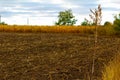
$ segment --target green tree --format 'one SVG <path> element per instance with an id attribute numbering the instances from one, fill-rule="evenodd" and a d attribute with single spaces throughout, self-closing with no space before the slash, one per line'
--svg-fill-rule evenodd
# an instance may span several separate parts
<path id="1" fill-rule="evenodd" d="M 70 9 L 68 10 L 67 10 L 59 12 L 58 19 L 57 23 L 56 21 L 55 24 L 56 25 L 65 25 L 70 26 L 76 24 L 76 21 L 78 20 L 76 20 L 74 15 L 73 14 L 71 9 Z"/>
<path id="2" fill-rule="evenodd" d="M 7 25 L 5 22 L 1 22 L 0 25 Z"/>
<path id="3" fill-rule="evenodd" d="M 91 26 L 91 22 L 89 21 L 85 18 L 83 22 L 82 21 L 81 26 Z"/>
<path id="4" fill-rule="evenodd" d="M 112 23 L 108 21 L 107 20 L 104 24 L 104 27 L 102 31 L 102 32 L 106 31 L 104 32 L 108 35 L 112 35 L 116 33 L 116 32 L 114 28 Z"/>
<path id="5" fill-rule="evenodd" d="M 117 15 L 113 17 L 116 19 L 114 20 L 113 25 L 115 29 L 115 30 L 120 32 L 120 14 Z"/>
<path id="6" fill-rule="evenodd" d="M 112 23 L 108 21 L 107 20 L 104 24 L 105 27 L 108 27 L 112 26 Z"/>

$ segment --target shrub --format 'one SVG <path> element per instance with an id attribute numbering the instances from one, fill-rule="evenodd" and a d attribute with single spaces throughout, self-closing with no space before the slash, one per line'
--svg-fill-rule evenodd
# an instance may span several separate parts
<path id="1" fill-rule="evenodd" d="M 7 25 L 7 23 L 3 22 L 1 22 L 0 25 Z"/>
<path id="2" fill-rule="evenodd" d="M 120 34 L 120 14 L 115 16 L 114 24 L 113 25 L 118 34 Z"/>
<path id="3" fill-rule="evenodd" d="M 112 26 L 112 23 L 108 21 L 107 20 L 104 24 L 104 27 Z"/>

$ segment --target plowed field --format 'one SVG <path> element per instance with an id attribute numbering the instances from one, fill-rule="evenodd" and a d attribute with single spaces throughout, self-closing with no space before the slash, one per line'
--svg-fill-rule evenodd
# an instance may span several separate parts
<path id="1" fill-rule="evenodd" d="M 116 37 L 112 37 L 98 36 L 98 41 L 96 51 L 93 50 L 95 49 L 94 44 L 94 36 L 92 35 L 83 35 L 75 33 L 7 33 L 1 32 L 0 35 L 0 80 L 89 80 L 90 76 L 92 76 L 91 73 L 92 66 L 93 54 L 95 52 L 95 69 L 93 77 L 97 80 L 100 80 L 104 67 L 109 61 L 113 59 L 116 54 L 120 51 L 120 38 Z"/>

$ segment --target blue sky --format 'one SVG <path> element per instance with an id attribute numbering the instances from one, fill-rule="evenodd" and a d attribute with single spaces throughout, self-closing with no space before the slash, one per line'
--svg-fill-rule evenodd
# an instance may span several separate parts
<path id="1" fill-rule="evenodd" d="M 85 18 L 89 19 L 89 15 L 90 13 L 89 9 L 93 9 L 97 8 L 98 4 L 101 4 L 103 11 L 102 16 L 103 14 L 103 18 L 102 23 L 104 23 L 106 21 L 113 21 L 113 16 L 116 14 L 120 13 L 120 0 L 0 0 L 0 14 L 2 17 L 2 21 L 7 22 L 5 23 L 11 24 L 26 25 L 28 20 L 30 25 L 54 25 L 54 22 L 57 21 L 57 17 L 59 12 L 62 11 L 69 9 L 72 9 L 73 13 L 75 17 L 78 21 L 77 20 L 77 25 L 81 25 L 80 24 L 84 19 Z"/>

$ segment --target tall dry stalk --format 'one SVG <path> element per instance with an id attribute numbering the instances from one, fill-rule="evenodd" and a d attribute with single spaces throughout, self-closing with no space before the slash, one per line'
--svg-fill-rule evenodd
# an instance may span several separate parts
<path id="1" fill-rule="evenodd" d="M 91 80 L 95 79 L 94 78 L 95 66 L 95 55 L 97 51 L 97 46 L 98 38 L 97 25 L 95 28 L 95 34 L 94 39 L 95 37 L 94 44 L 94 50 L 92 62 L 92 71 L 91 74 L 92 72 Z"/>
<path id="2" fill-rule="evenodd" d="M 90 10 L 92 14 L 89 15 L 90 17 L 93 21 L 93 25 L 95 25 L 95 32 L 94 39 L 95 37 L 94 44 L 94 50 L 92 62 L 92 67 L 91 71 L 92 75 L 91 76 L 91 80 L 94 80 L 95 66 L 95 55 L 97 51 L 97 47 L 98 37 L 98 32 L 97 28 L 98 30 L 98 25 L 100 25 L 102 18 L 102 10 L 101 5 L 98 5 L 98 8 L 94 10 L 91 10 L 90 8 Z"/>

